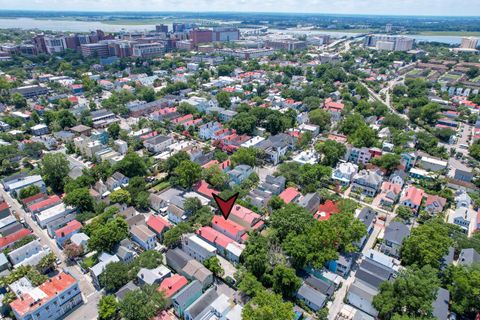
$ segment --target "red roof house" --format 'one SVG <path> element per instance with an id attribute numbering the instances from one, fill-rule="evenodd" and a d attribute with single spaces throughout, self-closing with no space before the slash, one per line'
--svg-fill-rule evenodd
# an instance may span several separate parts
<path id="1" fill-rule="evenodd" d="M 160 292 L 160 291 L 164 291 L 165 295 L 166 298 L 170 298 L 183 288 L 186 284 L 187 286 L 188 281 L 184 276 L 177 274 L 175 274 L 170 277 L 163 280 L 157 290 Z"/>
<path id="2" fill-rule="evenodd" d="M 295 188 L 291 187 L 289 187 L 280 193 L 279 197 L 287 204 L 295 200 L 300 196 L 300 192 Z"/>
<path id="3" fill-rule="evenodd" d="M 325 203 L 320 205 L 317 212 L 314 216 L 317 220 L 321 221 L 328 220 L 332 214 L 339 213 L 340 211 L 337 205 L 333 201 L 329 200 L 328 199 Z"/>
<path id="4" fill-rule="evenodd" d="M 234 222 L 230 220 L 225 220 L 222 216 L 215 215 L 212 220 L 212 228 L 216 230 L 234 240 L 238 242 L 243 242 L 242 237 L 247 231 L 247 229 L 239 224 Z"/>
<path id="5" fill-rule="evenodd" d="M 2 250 L 11 246 L 18 241 L 31 234 L 32 233 L 29 229 L 23 228 L 9 235 L 0 238 L 0 250 Z"/>
<path id="6" fill-rule="evenodd" d="M 150 217 L 148 218 L 146 223 L 149 229 L 156 233 L 160 240 L 163 233 L 173 226 L 167 221 L 166 220 L 154 215 L 150 215 Z"/>

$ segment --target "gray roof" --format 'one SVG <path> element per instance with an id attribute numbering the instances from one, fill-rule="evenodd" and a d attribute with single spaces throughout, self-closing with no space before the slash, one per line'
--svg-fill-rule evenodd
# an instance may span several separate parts
<path id="1" fill-rule="evenodd" d="M 309 276 L 309 277 L 305 279 L 305 283 L 307 284 L 318 291 L 327 296 L 333 296 L 333 295 L 335 291 L 335 285 L 334 283 L 311 276 Z"/>
<path id="2" fill-rule="evenodd" d="M 349 288 L 349 292 L 350 294 L 354 294 L 358 296 L 371 303 L 373 301 L 373 297 L 378 294 L 378 290 L 356 279 L 350 286 Z"/>
<path id="3" fill-rule="evenodd" d="M 358 216 L 358 219 L 363 222 L 366 227 L 368 228 L 372 223 L 376 215 L 376 211 L 369 207 L 364 207 L 360 212 Z"/>
<path id="4" fill-rule="evenodd" d="M 446 320 L 448 319 L 449 311 L 449 297 L 450 299 L 449 291 L 443 288 L 439 288 L 437 294 L 436 300 L 433 303 L 433 316 L 437 319 L 442 320 Z"/>
<path id="5" fill-rule="evenodd" d="M 312 303 L 321 308 L 323 307 L 327 299 L 327 296 L 311 287 L 305 283 L 303 283 L 299 290 L 297 294 L 301 296 Z"/>
<path id="6" fill-rule="evenodd" d="M 192 298 L 191 292 L 201 292 L 202 290 L 202 284 L 197 280 L 192 281 L 192 282 L 185 286 L 177 293 L 172 297 L 172 300 L 175 300 L 179 305 L 184 306 L 187 304 L 188 300 Z"/>
<path id="7" fill-rule="evenodd" d="M 381 264 L 369 259 L 364 259 L 360 265 L 359 269 L 356 273 L 356 278 L 373 287 L 378 288 L 383 281 L 389 280 L 393 272 L 393 270 Z"/>
<path id="8" fill-rule="evenodd" d="M 386 228 L 384 238 L 386 240 L 396 244 L 402 244 L 403 240 L 410 235 L 410 231 L 406 225 L 400 222 L 396 221 L 392 221 Z"/>
<path id="9" fill-rule="evenodd" d="M 189 313 L 192 317 L 194 319 L 206 308 L 214 301 L 219 297 L 219 295 L 215 289 L 216 288 L 211 288 L 208 290 L 199 298 L 191 305 L 184 311 L 189 312 Z"/>
<path id="10" fill-rule="evenodd" d="M 116 294 L 115 294 L 118 300 L 122 300 L 127 293 L 133 291 L 137 289 L 139 289 L 139 287 L 132 282 L 134 281 L 130 281 L 116 292 Z"/>
<path id="11" fill-rule="evenodd" d="M 169 250 L 166 252 L 166 256 L 167 262 L 173 262 L 173 264 L 177 265 L 181 268 L 183 268 L 187 263 L 189 261 L 193 259 L 186 253 L 182 250 L 178 248 L 173 249 Z"/>
<path id="12" fill-rule="evenodd" d="M 478 254 L 473 248 L 470 248 L 466 249 L 462 249 L 460 253 L 458 263 L 462 265 L 473 265 L 471 264 L 476 263 L 480 262 L 480 254 Z"/>
<path id="13" fill-rule="evenodd" d="M 161 265 L 156 268 L 152 269 L 142 268 L 138 271 L 137 277 L 147 284 L 152 284 L 157 283 L 163 279 L 171 274 L 170 270 L 166 267 L 162 265 Z"/>

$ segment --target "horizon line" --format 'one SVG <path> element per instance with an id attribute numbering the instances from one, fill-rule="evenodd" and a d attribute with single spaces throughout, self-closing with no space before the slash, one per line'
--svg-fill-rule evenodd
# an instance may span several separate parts
<path id="1" fill-rule="evenodd" d="M 363 13 L 333 13 L 311 12 L 297 12 L 253 11 L 232 11 L 220 10 L 198 11 L 173 11 L 169 10 L 161 11 L 143 11 L 135 10 L 131 11 L 105 10 L 81 10 L 73 9 L 75 10 L 65 9 L 61 10 L 49 9 L 42 10 L 34 9 L 0 9 L 0 12 L 31 12 L 74 13 L 171 13 L 188 13 L 192 14 L 225 13 L 237 14 L 241 13 L 254 14 L 279 14 L 294 15 L 298 14 L 309 15 L 331 15 L 335 16 L 339 15 L 348 16 L 363 16 L 367 17 L 371 16 L 388 17 L 439 17 L 446 17 L 459 18 L 463 17 L 474 18 L 480 18 L 480 15 L 428 15 L 424 14 L 420 15 L 411 14 L 389 14 L 373 13 L 369 14 Z"/>

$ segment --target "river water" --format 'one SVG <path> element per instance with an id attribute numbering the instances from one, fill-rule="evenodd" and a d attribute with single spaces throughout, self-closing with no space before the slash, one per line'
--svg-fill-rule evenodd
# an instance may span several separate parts
<path id="1" fill-rule="evenodd" d="M 99 21 L 83 21 L 67 20 L 45 19 L 20 18 L 12 19 L 0 18 L 0 29 L 10 28 L 29 29 L 36 29 L 48 31 L 67 32 L 87 32 L 99 29 L 107 32 L 132 31 L 147 31 L 156 29 L 154 24 L 133 25 L 123 24 L 114 25 L 105 23 Z M 268 29 L 274 33 L 297 34 L 327 34 L 334 38 L 348 37 L 357 35 L 359 34 L 338 31 L 318 30 L 310 30 L 294 29 L 282 30 Z M 406 35 L 413 38 L 417 41 L 438 42 L 449 44 L 459 44 L 461 41 L 461 36 L 438 36 L 414 35 Z"/>

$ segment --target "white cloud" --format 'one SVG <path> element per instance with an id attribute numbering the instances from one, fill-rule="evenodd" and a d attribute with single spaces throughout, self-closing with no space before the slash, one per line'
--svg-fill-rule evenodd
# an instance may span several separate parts
<path id="1" fill-rule="evenodd" d="M 67 0 L 23 0 L 19 1 L 5 0 L 0 0 L 0 8 L 5 9 L 40 10 L 55 10 L 60 11 L 64 10 L 101 11 L 188 11 L 192 12 L 215 11 L 248 12 L 298 12 L 372 14 L 409 15 L 480 15 L 480 1 L 462 0 L 359 0 L 228 0 Z"/>

